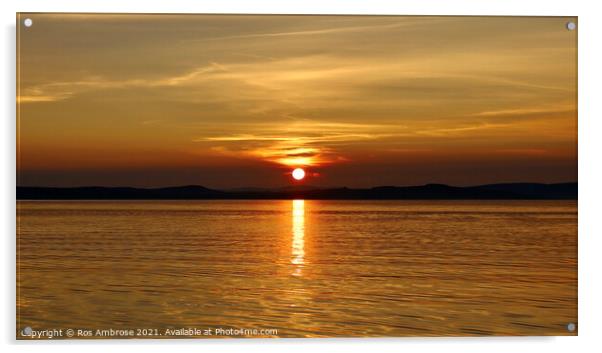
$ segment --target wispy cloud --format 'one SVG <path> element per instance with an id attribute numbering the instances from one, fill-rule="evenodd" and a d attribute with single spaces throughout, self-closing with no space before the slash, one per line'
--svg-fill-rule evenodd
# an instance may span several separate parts
<path id="1" fill-rule="evenodd" d="M 400 21 L 394 23 L 365 25 L 329 27 L 318 28 L 314 29 L 284 31 L 276 32 L 257 33 L 249 34 L 224 36 L 212 37 L 186 41 L 189 42 L 198 42 L 219 41 L 235 39 L 271 38 L 278 37 L 311 36 L 319 36 L 331 34 L 345 33 L 360 32 L 364 33 L 368 31 L 389 30 L 397 28 L 414 26 L 419 25 L 415 22 L 409 21 Z M 426 25 L 423 21 L 422 25 Z"/>
<path id="2" fill-rule="evenodd" d="M 476 131 L 497 129 L 506 127 L 509 125 L 507 124 L 478 123 L 473 125 L 463 126 L 448 128 L 433 128 L 422 130 L 417 131 L 418 134 L 433 136 L 441 136 L 458 135 L 463 133 Z"/>
<path id="3" fill-rule="evenodd" d="M 246 127 L 257 132 L 251 133 L 237 133 L 224 135 L 200 137 L 193 140 L 194 142 L 217 143 L 214 150 L 227 154 L 234 153 L 238 154 L 243 153 L 265 160 L 288 166 L 312 166 L 329 164 L 349 159 L 338 149 L 342 146 L 362 141 L 375 140 L 393 136 L 392 129 L 403 129 L 403 126 L 395 125 L 363 124 L 331 122 L 309 121 L 294 121 L 280 127 L 272 125 L 270 127 L 260 124 Z"/>
<path id="4" fill-rule="evenodd" d="M 573 105 L 564 105 L 562 106 L 531 107 L 526 108 L 506 109 L 497 110 L 489 111 L 484 111 L 473 114 L 475 116 L 489 117 L 490 116 L 499 116 L 522 115 L 540 114 L 547 113 L 553 113 L 574 111 L 577 108 Z"/>

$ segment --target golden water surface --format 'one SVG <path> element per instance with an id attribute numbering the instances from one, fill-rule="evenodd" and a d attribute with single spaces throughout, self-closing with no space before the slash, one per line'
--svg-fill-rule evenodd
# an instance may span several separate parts
<path id="1" fill-rule="evenodd" d="M 491 335 L 569 335 L 568 323 L 577 323 L 577 207 L 575 201 L 415 201 L 213 200 L 203 201 L 18 201 L 17 330 L 27 326 L 40 330 L 48 328 L 117 329 L 216 328 L 277 329 L 261 336 L 293 337 Z"/>

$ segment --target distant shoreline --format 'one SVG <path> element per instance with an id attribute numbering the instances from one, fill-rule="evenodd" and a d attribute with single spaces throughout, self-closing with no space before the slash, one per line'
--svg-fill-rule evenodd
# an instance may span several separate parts
<path id="1" fill-rule="evenodd" d="M 258 189 L 218 190 L 196 185 L 160 188 L 104 187 L 80 187 L 66 188 L 44 187 L 16 187 L 16 200 L 212 200 L 281 200 L 296 199 L 319 200 L 577 200 L 578 194 L 578 186 L 577 182 L 552 184 L 522 183 L 493 184 L 463 187 L 458 187 L 439 184 L 400 187 L 394 186 L 384 186 L 369 188 L 326 188 L 296 187 L 273 189 Z"/>

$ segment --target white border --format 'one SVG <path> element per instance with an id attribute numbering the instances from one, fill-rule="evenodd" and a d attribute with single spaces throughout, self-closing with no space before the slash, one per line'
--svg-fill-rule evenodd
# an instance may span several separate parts
<path id="1" fill-rule="evenodd" d="M 597 206 L 601 196 L 599 184 L 602 180 L 598 151 L 602 151 L 600 93 L 602 53 L 600 46 L 602 15 L 595 1 L 567 0 L 563 1 L 491 0 L 426 0 L 422 1 L 364 0 L 315 0 L 293 1 L 274 0 L 166 1 L 144 0 L 65 1 L 5 0 L 0 2 L 2 23 L 2 83 L 0 87 L 4 113 L 1 128 L 2 136 L 0 204 L 3 230 L 2 238 L 1 305 L 0 334 L 2 338 L 3 351 L 54 352 L 104 352 L 108 349 L 121 351 L 138 349 L 150 352 L 163 352 L 167 349 L 180 352 L 219 351 L 271 352 L 340 351 L 362 352 L 366 350 L 381 351 L 437 352 L 443 350 L 450 352 L 502 352 L 532 350 L 551 352 L 591 351 L 599 347 L 598 334 L 602 293 L 600 281 L 596 281 L 596 269 L 602 268 L 599 251 L 602 247 L 602 227 L 598 217 L 602 209 Z M 515 338 L 417 338 L 359 339 L 327 339 L 219 340 L 52 342 L 18 342 L 14 341 L 15 323 L 15 52 L 15 14 L 17 12 L 134 12 L 181 13 L 366 14 L 433 15 L 534 15 L 579 16 L 579 209 L 579 337 Z"/>

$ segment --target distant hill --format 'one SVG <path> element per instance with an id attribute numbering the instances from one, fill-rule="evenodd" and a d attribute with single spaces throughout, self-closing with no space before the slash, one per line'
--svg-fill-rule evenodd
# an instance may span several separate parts
<path id="1" fill-rule="evenodd" d="M 332 199 L 356 199 L 379 200 L 402 199 L 539 199 L 577 199 L 579 185 L 575 182 L 554 184 L 522 183 L 495 184 L 465 187 L 457 187 L 440 184 L 430 184 L 419 186 L 400 187 L 396 186 L 382 186 L 364 189 L 334 188 L 289 187 L 272 189 L 256 188 L 243 188 L 227 190 L 216 190 L 194 185 L 186 186 L 159 188 L 102 187 L 83 187 L 65 188 L 43 187 L 17 187 L 16 194 L 18 200 L 114 200 L 129 199 L 133 200 L 154 199 Z"/>

